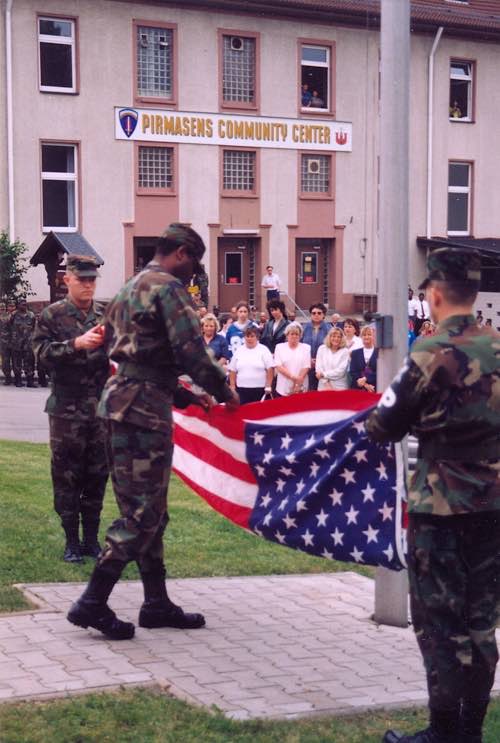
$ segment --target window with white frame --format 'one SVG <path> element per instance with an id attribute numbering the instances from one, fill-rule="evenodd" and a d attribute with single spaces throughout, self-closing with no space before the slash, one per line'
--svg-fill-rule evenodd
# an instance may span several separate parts
<path id="1" fill-rule="evenodd" d="M 71 232 L 77 230 L 77 145 L 42 143 L 42 222 L 44 231 L 56 230 L 62 232 Z"/>
<path id="2" fill-rule="evenodd" d="M 301 191 L 305 193 L 330 193 L 330 169 L 331 157 L 328 155 L 305 154 L 301 156 Z"/>
<path id="3" fill-rule="evenodd" d="M 448 235 L 470 235 L 470 230 L 471 183 L 471 173 L 472 167 L 470 163 L 458 162 L 449 162 L 448 191 Z"/>
<path id="4" fill-rule="evenodd" d="M 39 68 L 39 81 L 40 91 L 71 93 L 76 92 L 75 31 L 75 21 L 68 19 L 38 17 Z"/>
<path id="5" fill-rule="evenodd" d="M 138 187 L 144 189 L 164 189 L 171 190 L 173 187 L 173 147 L 166 147 L 140 146 L 138 160 Z"/>
<path id="6" fill-rule="evenodd" d="M 455 121 L 471 121 L 472 117 L 472 96 L 473 74 L 474 65 L 471 61 L 455 60 L 450 61 L 450 86 L 449 119 Z"/>
<path id="7" fill-rule="evenodd" d="M 256 100 L 256 38 L 224 35 L 222 46 L 222 97 L 224 102 L 238 104 L 255 104 Z"/>
<path id="8" fill-rule="evenodd" d="M 234 150 L 224 150 L 223 157 L 223 190 L 228 191 L 241 191 L 254 192 L 256 179 L 256 153 L 252 151 Z"/>
<path id="9" fill-rule="evenodd" d="M 320 46 L 304 44 L 301 47 L 301 104 L 302 108 L 306 108 L 328 110 L 330 106 L 329 95 L 330 65 L 330 48 L 325 46 Z"/>
<path id="10" fill-rule="evenodd" d="M 137 54 L 137 95 L 144 97 L 173 99 L 173 29 L 143 26 L 137 26 L 137 36 L 136 40 Z"/>

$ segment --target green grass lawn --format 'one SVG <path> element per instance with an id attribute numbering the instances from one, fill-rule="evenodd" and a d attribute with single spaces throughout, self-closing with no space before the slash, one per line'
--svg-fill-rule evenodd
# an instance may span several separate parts
<path id="1" fill-rule="evenodd" d="M 59 518 L 53 509 L 48 445 L 0 441 L 0 605 L 0 612 L 19 610 L 26 607 L 22 594 L 11 587 L 13 583 L 85 581 L 92 569 L 93 561 L 87 558 L 83 565 L 70 565 L 63 562 L 64 537 Z M 332 572 L 349 569 L 368 575 L 374 574 L 370 568 L 333 562 L 267 542 L 237 527 L 216 513 L 173 475 L 169 495 L 170 522 L 165 537 L 167 569 L 171 577 L 221 576 Z M 101 537 L 105 532 L 106 527 L 118 514 L 110 485 L 108 485 L 102 519 Z M 130 564 L 123 578 L 138 579 L 137 567 Z"/>
<path id="2" fill-rule="evenodd" d="M 417 729 L 425 723 L 425 713 L 417 710 L 373 713 L 355 717 L 318 717 L 287 722 L 235 722 L 227 720 L 220 712 L 194 708 L 156 689 L 125 689 L 115 694 L 97 694 L 44 703 L 0 704 L 0 743 L 122 743 L 251 743 L 379 743 L 385 730 L 391 726 L 406 732 Z M 61 560 L 64 541 L 58 517 L 53 511 L 48 446 L 0 441 L 0 613 L 27 608 L 23 596 L 11 584 L 27 582 L 85 581 L 94 563 L 89 559 L 81 566 L 68 565 Z M 172 577 L 181 577 L 332 572 L 348 569 L 371 575 L 371 569 L 327 561 L 269 543 L 243 531 L 218 515 L 174 477 L 171 484 L 169 508 L 171 519 L 166 536 L 167 568 Z M 494 702 L 489 715 L 485 743 L 498 743 L 500 739 L 500 702 Z M 106 495 L 101 534 L 118 512 L 110 488 Z M 124 577 L 134 579 L 138 577 L 135 565 L 130 565 Z"/>

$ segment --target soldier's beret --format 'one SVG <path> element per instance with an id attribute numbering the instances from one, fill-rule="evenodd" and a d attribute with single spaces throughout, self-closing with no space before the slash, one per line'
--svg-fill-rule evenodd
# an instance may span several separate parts
<path id="1" fill-rule="evenodd" d="M 79 277 L 85 278 L 86 277 L 99 277 L 98 269 L 99 265 L 95 259 L 91 256 L 69 255 L 66 261 L 66 270 L 74 274 Z"/>
<path id="2" fill-rule="evenodd" d="M 440 281 L 471 281 L 476 283 L 478 287 L 481 279 L 481 266 L 480 253 L 476 250 L 472 249 L 450 248 L 443 247 L 430 252 L 427 261 L 428 277 L 420 284 L 419 289 L 425 289 L 431 281 L 435 280 Z"/>

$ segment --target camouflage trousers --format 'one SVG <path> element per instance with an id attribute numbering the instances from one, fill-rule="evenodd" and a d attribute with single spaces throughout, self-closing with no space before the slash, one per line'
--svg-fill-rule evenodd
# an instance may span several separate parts
<path id="1" fill-rule="evenodd" d="M 54 507 L 64 526 L 77 522 L 81 513 L 83 520 L 99 520 L 108 476 L 105 442 L 106 429 L 102 420 L 98 418 L 87 420 L 78 420 L 49 415 L 51 458 L 51 469 L 54 497 Z"/>
<path id="2" fill-rule="evenodd" d="M 5 379 L 10 379 L 12 372 L 12 352 L 10 347 L 8 343 L 2 344 L 0 346 L 0 353 L 2 360 L 2 371 Z"/>
<path id="3" fill-rule="evenodd" d="M 12 349 L 12 363 L 15 379 L 21 379 L 23 370 L 27 379 L 34 379 L 35 361 L 33 352 L 30 344 L 27 344 L 20 348 Z"/>
<path id="4" fill-rule="evenodd" d="M 118 578 L 127 563 L 135 559 L 142 573 L 151 571 L 159 563 L 163 563 L 163 536 L 168 521 L 167 494 L 173 450 L 172 431 L 162 432 L 142 428 L 124 422 L 108 421 L 108 457 L 113 487 L 120 515 L 111 525 L 107 532 L 103 549 L 97 563 Z"/>
<path id="5" fill-rule="evenodd" d="M 410 593 L 413 624 L 426 669 L 430 708 L 438 710 L 453 710 L 461 700 L 472 706 L 481 705 L 488 701 L 498 659 L 495 630 L 500 618 L 500 512 L 495 512 L 444 517 L 410 513 L 408 534 Z"/>

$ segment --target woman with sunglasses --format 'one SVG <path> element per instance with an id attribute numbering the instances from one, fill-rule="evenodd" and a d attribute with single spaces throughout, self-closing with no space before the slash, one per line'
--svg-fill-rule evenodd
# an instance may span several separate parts
<path id="1" fill-rule="evenodd" d="M 302 342 L 310 346 L 311 352 L 311 368 L 308 376 L 309 380 L 309 390 L 317 390 L 318 386 L 318 379 L 316 378 L 315 367 L 317 352 L 319 348 L 324 342 L 327 335 L 331 327 L 325 320 L 326 312 L 326 307 L 320 301 L 311 305 L 309 309 L 311 320 L 304 325 L 303 331 Z"/>

